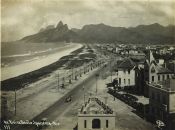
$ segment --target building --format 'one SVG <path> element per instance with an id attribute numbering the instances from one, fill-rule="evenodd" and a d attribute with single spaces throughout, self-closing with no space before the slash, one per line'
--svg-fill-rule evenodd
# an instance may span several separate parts
<path id="1" fill-rule="evenodd" d="M 175 74 L 175 60 L 171 60 L 173 61 L 169 61 L 165 63 L 166 67 L 170 70 Z"/>
<path id="2" fill-rule="evenodd" d="M 147 59 L 144 64 L 144 73 L 145 89 L 144 87 L 145 92 L 145 96 L 148 96 L 149 87 L 145 84 L 150 83 L 156 83 L 167 80 L 167 79 L 171 79 L 174 74 L 172 71 L 156 62 L 156 60 L 155 60 L 151 51 L 149 51 L 147 58 Z"/>
<path id="3" fill-rule="evenodd" d="M 124 88 L 122 87 L 129 86 L 135 86 L 135 70 L 136 64 L 129 58 L 125 58 L 124 60 L 120 62 L 117 66 L 117 79 L 120 86 L 120 87 Z"/>
<path id="4" fill-rule="evenodd" d="M 174 75 L 172 71 L 169 70 L 169 69 L 157 64 L 158 63 L 153 62 L 150 64 L 149 75 L 150 75 L 149 78 L 149 82 L 153 82 L 157 83 L 157 82 L 166 80 L 172 78 L 173 74 Z"/>
<path id="5" fill-rule="evenodd" d="M 78 130 L 97 130 L 95 129 L 102 130 L 115 130 L 115 114 L 111 108 L 110 108 L 96 97 L 92 97 L 88 99 L 88 100 L 80 110 L 78 114 Z"/>
<path id="6" fill-rule="evenodd" d="M 168 79 L 168 80 L 157 83 L 152 83 L 148 84 L 149 86 L 149 106 L 150 104 L 149 115 L 153 118 L 151 119 L 160 120 L 164 122 L 166 126 L 166 130 L 174 130 L 175 128 L 175 79 Z"/>
<path id="7" fill-rule="evenodd" d="M 140 60 L 136 59 L 134 59 L 134 57 L 131 58 L 126 58 L 122 61 L 118 62 L 116 66 L 115 65 L 116 71 L 116 75 L 115 79 L 119 82 L 118 83 L 121 88 L 129 90 L 134 91 L 139 94 L 142 94 L 144 90 L 143 89 L 143 63 L 145 63 Z"/>

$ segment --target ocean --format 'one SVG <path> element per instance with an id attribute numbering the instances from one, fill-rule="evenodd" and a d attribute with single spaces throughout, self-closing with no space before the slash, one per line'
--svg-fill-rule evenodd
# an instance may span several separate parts
<path id="1" fill-rule="evenodd" d="M 3 43 L 7 45 L 3 45 L 2 43 L 1 67 L 1 81 L 11 78 L 16 77 L 23 74 L 36 70 L 48 65 L 57 61 L 62 57 L 83 46 L 81 44 L 69 43 Z"/>

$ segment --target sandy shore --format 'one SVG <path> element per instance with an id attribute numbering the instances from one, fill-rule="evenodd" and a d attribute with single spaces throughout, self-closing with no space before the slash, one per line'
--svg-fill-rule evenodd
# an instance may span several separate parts
<path id="1" fill-rule="evenodd" d="M 59 52 L 52 54 L 51 54 L 46 57 L 36 60 L 29 62 L 24 63 L 17 65 L 7 67 L 3 68 L 1 68 L 1 81 L 15 77 L 16 77 L 23 74 L 36 70 L 53 63 L 60 59 L 60 58 L 69 54 L 73 51 L 78 49 L 82 47 L 82 45 L 80 44 L 71 44 L 65 47 L 60 49 Z"/>

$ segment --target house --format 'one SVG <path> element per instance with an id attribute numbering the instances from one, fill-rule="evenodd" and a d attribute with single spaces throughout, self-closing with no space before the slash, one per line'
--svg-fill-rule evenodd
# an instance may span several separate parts
<path id="1" fill-rule="evenodd" d="M 152 83 L 148 84 L 149 88 L 149 107 L 150 105 L 149 113 L 152 118 L 152 119 L 159 120 L 163 121 L 165 123 L 166 129 L 167 130 L 174 130 L 175 128 L 175 79 L 167 79 L 169 80 L 161 81 L 158 83 Z"/>
<path id="2" fill-rule="evenodd" d="M 116 70 L 116 76 L 115 78 L 118 82 L 119 86 L 123 89 L 130 90 L 134 91 L 139 94 L 142 94 L 144 90 L 143 89 L 143 78 L 144 80 L 143 75 L 144 73 L 143 68 L 143 63 L 144 63 L 141 59 L 139 60 L 140 59 L 135 59 L 133 56 L 132 58 L 128 57 L 130 58 L 126 58 L 122 61 L 118 61 L 117 65 L 115 66 Z"/>
<path id="3" fill-rule="evenodd" d="M 100 100 L 99 98 L 95 97 L 90 97 L 88 100 L 82 107 L 79 111 L 78 116 L 78 130 L 97 130 L 95 129 L 104 130 L 115 130 L 115 114 L 112 109 Z"/>
<path id="4" fill-rule="evenodd" d="M 149 55 L 147 60 L 146 61 L 144 66 L 145 72 L 145 81 L 150 82 L 156 82 L 154 83 L 161 81 L 163 81 L 172 77 L 174 74 L 173 72 L 159 63 L 157 63 L 153 56 L 152 52 L 150 51 L 149 50 Z"/>
<path id="5" fill-rule="evenodd" d="M 175 60 L 171 60 L 173 61 L 169 61 L 165 63 L 166 67 L 170 70 L 175 74 Z"/>
<path id="6" fill-rule="evenodd" d="M 153 56 L 152 51 L 149 51 L 148 56 L 147 54 L 147 59 L 144 64 L 144 73 L 145 89 L 145 96 L 148 96 L 149 87 L 145 84 L 150 83 L 155 83 L 169 79 L 171 79 L 174 74 L 172 71 L 162 65 L 161 65 L 158 63 L 156 61 Z"/>
<path id="7" fill-rule="evenodd" d="M 132 58 L 132 57 L 136 59 L 145 59 L 146 57 L 146 56 L 143 52 L 140 52 L 136 53 L 130 53 L 130 57 Z"/>
<path id="8" fill-rule="evenodd" d="M 126 86 L 135 86 L 135 73 L 136 75 L 135 70 L 136 65 L 135 62 L 134 62 L 129 58 L 125 58 L 124 60 L 119 63 L 116 67 L 117 68 L 117 72 L 116 75 L 117 75 L 116 79 L 117 79 L 120 86 L 120 87 L 124 88 Z"/>

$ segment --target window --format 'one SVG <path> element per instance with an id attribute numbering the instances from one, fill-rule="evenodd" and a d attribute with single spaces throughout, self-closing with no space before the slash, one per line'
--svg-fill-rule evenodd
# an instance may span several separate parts
<path id="1" fill-rule="evenodd" d="M 162 80 L 165 80 L 165 75 L 163 75 Z"/>
<path id="2" fill-rule="evenodd" d="M 128 85 L 130 85 L 130 79 L 128 79 Z"/>
<path id="3" fill-rule="evenodd" d="M 128 74 L 130 74 L 130 69 L 128 69 Z"/>
<path id="4" fill-rule="evenodd" d="M 152 82 L 154 82 L 154 76 L 152 76 Z"/>
<path id="5" fill-rule="evenodd" d="M 169 75 L 167 75 L 167 79 L 169 79 Z"/>
<path id="6" fill-rule="evenodd" d="M 160 81 L 160 75 L 158 75 L 158 81 Z"/>
<path id="7" fill-rule="evenodd" d="M 87 127 L 86 120 L 84 120 L 84 128 L 86 128 Z"/>
<path id="8" fill-rule="evenodd" d="M 121 84 L 121 78 L 119 78 L 119 84 Z"/>
<path id="9" fill-rule="evenodd" d="M 126 81 L 124 78 L 124 83 L 125 85 Z"/>
<path id="10" fill-rule="evenodd" d="M 108 128 L 108 120 L 106 120 L 106 128 Z"/>
<path id="11" fill-rule="evenodd" d="M 126 73 L 125 69 L 124 71 L 124 75 Z"/>
<path id="12" fill-rule="evenodd" d="M 155 68 L 153 66 L 151 69 L 151 73 L 155 73 Z"/>

